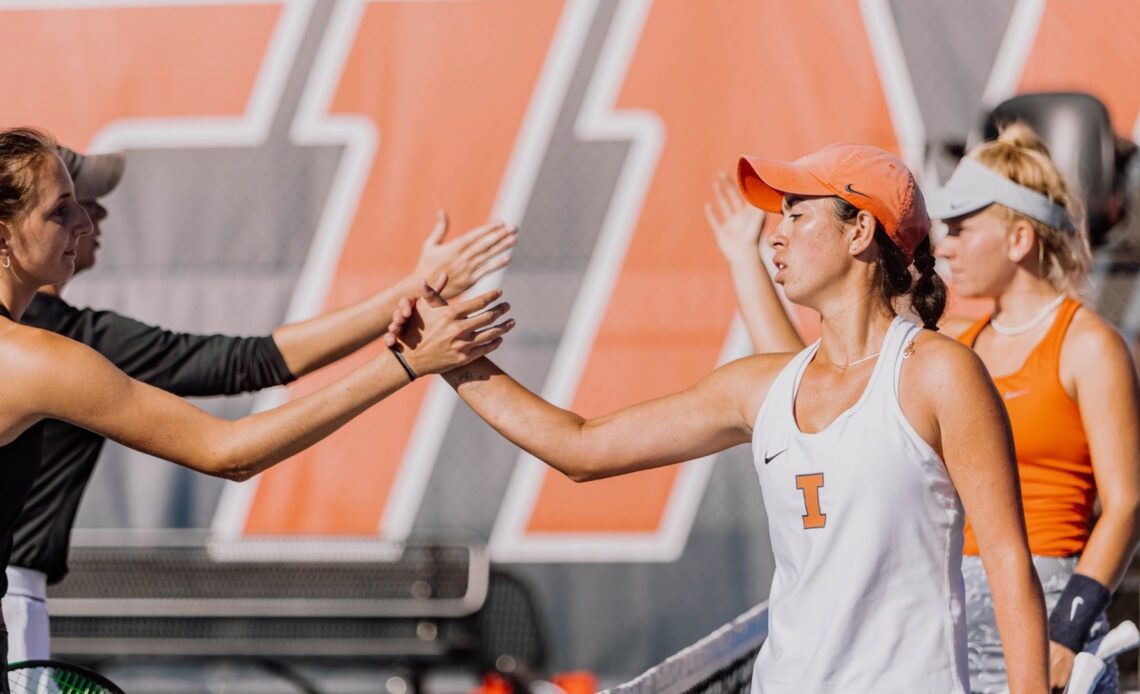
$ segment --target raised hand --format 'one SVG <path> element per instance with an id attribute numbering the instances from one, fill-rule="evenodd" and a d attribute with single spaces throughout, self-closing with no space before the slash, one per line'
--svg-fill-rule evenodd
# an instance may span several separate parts
<path id="1" fill-rule="evenodd" d="M 450 279 L 442 295 L 445 299 L 454 298 L 467 290 L 483 277 L 504 267 L 510 262 L 511 257 L 508 251 L 516 244 L 518 236 L 516 227 L 502 222 L 494 222 L 477 227 L 447 242 L 441 241 L 448 231 L 449 223 L 446 211 L 438 210 L 436 225 L 426 239 L 417 265 L 411 276 L 415 278 L 435 277 L 443 273 Z"/>
<path id="2" fill-rule="evenodd" d="M 516 325 L 513 319 L 497 322 L 510 308 L 508 303 L 491 304 L 501 297 L 501 290 L 492 290 L 471 299 L 449 304 L 443 295 L 448 282 L 447 275 L 441 275 L 433 286 L 426 281 L 421 282 L 421 297 L 412 302 L 410 298 L 403 299 L 394 314 L 385 343 L 400 350 L 408 363 L 417 375 L 447 371 L 490 353 L 501 345 L 503 336 Z"/>
<path id="3" fill-rule="evenodd" d="M 757 353 L 799 351 L 804 345 L 783 305 L 761 256 L 760 237 L 765 216 L 764 212 L 746 202 L 729 176 L 721 172 L 714 183 L 715 206 L 711 203 L 705 205 L 705 214 L 721 252 L 728 261 L 741 314 Z"/>
<path id="4" fill-rule="evenodd" d="M 715 203 L 706 203 L 704 207 L 705 215 L 710 227 L 713 231 L 719 248 L 727 260 L 731 263 L 743 261 L 752 262 L 759 257 L 759 247 L 761 231 L 765 217 L 764 212 L 745 201 L 736 186 L 726 173 L 721 172 L 713 184 Z"/>

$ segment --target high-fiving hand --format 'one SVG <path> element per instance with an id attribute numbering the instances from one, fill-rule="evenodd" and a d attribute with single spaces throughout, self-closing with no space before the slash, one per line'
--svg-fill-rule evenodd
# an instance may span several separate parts
<path id="1" fill-rule="evenodd" d="M 489 223 L 475 228 L 447 242 L 441 241 L 448 231 L 449 221 L 446 212 L 439 209 L 435 226 L 423 244 L 423 249 L 416 267 L 410 276 L 415 278 L 436 277 L 442 273 L 448 276 L 449 282 L 442 292 L 443 298 L 450 299 L 460 295 L 485 276 L 505 267 L 511 260 L 510 250 L 516 243 L 518 238 L 517 227 L 501 222 Z"/>
<path id="2" fill-rule="evenodd" d="M 492 352 L 501 345 L 503 336 L 513 328 L 516 322 L 512 319 L 497 322 L 511 307 L 505 302 L 491 306 L 503 293 L 499 290 L 492 290 L 471 299 L 449 305 L 443 293 L 448 283 L 447 274 L 441 274 L 433 285 L 424 280 L 421 284 L 421 296 L 415 299 L 406 297 L 400 301 L 384 338 L 385 344 L 399 350 L 416 374 L 439 373 L 461 366 Z"/>

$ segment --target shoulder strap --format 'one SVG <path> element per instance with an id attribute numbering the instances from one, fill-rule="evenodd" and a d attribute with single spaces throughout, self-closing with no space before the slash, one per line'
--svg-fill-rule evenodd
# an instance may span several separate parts
<path id="1" fill-rule="evenodd" d="M 754 425 L 754 431 L 766 436 L 769 432 L 765 424 L 778 428 L 778 422 L 771 421 L 773 417 L 793 417 L 792 406 L 793 397 L 806 366 L 819 347 L 819 340 L 806 347 L 789 361 L 774 379 L 765 398 L 758 411 Z"/>
<path id="2" fill-rule="evenodd" d="M 1054 362 L 1059 361 L 1060 352 L 1068 329 L 1076 313 L 1080 309 L 1082 304 L 1077 300 L 1070 298 L 1066 298 L 1059 308 L 1052 325 L 1035 351 L 1039 352 L 1041 357 Z"/>
<path id="3" fill-rule="evenodd" d="M 897 399 L 900 389 L 900 377 L 903 360 L 910 356 L 911 344 L 923 329 L 909 321 L 904 320 L 894 333 L 890 353 L 883 355 L 891 361 L 885 362 L 891 366 L 890 375 L 891 394 Z"/>
<path id="4" fill-rule="evenodd" d="M 988 324 L 993 314 L 989 313 L 971 325 L 968 329 L 958 336 L 957 341 L 973 349 L 976 339 L 980 333 Z"/>

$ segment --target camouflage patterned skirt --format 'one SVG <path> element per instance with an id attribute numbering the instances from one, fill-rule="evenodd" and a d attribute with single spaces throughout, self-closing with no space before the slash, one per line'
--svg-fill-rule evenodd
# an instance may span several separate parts
<path id="1" fill-rule="evenodd" d="M 993 598 L 979 556 L 965 556 L 962 564 L 965 586 L 968 660 L 971 691 L 977 694 L 987 694 L 1001 692 L 1007 688 L 1007 676 L 993 608 Z M 1079 557 L 1055 558 L 1034 555 L 1033 561 L 1043 586 L 1047 610 L 1051 611 L 1058 600 L 1069 578 L 1073 573 Z M 1096 694 L 1109 694 L 1117 692 L 1119 673 L 1116 663 L 1112 658 L 1096 690 Z M 1110 627 L 1106 615 L 1102 613 L 1090 631 L 1091 638 L 1084 650 L 1093 652 Z"/>

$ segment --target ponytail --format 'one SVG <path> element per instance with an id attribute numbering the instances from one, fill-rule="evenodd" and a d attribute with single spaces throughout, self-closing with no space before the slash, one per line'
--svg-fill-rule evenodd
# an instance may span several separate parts
<path id="1" fill-rule="evenodd" d="M 877 219 L 874 240 L 880 251 L 876 271 L 878 279 L 877 288 L 880 296 L 886 304 L 894 309 L 898 298 L 906 297 L 926 329 L 937 331 L 947 303 L 947 287 L 935 270 L 935 259 L 929 237 L 923 239 L 917 247 L 912 260 L 908 260 L 899 247 L 890 239 L 882 225 Z M 835 214 L 842 221 L 849 222 L 855 219 L 859 210 L 841 198 L 835 198 Z M 912 262 L 917 274 L 911 271 Z"/>
<path id="2" fill-rule="evenodd" d="M 935 260 L 929 236 L 920 242 L 914 253 L 913 263 L 918 273 L 911 295 L 911 306 L 921 319 L 924 328 L 937 331 L 939 322 L 945 310 L 947 301 L 947 288 L 944 281 L 935 270 Z"/>

